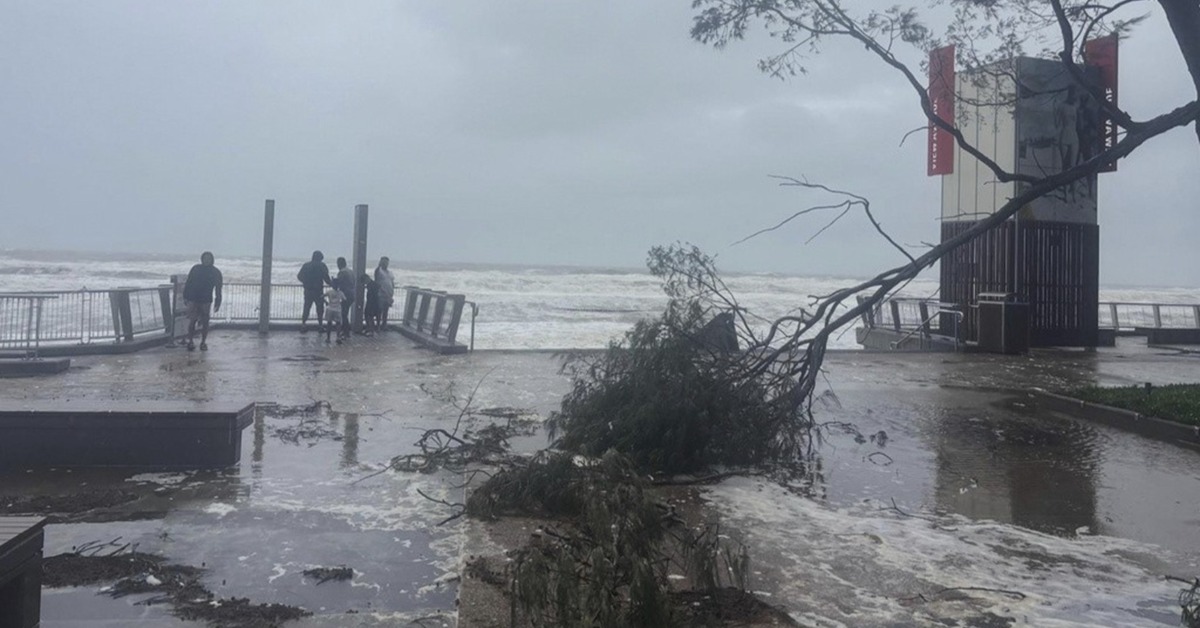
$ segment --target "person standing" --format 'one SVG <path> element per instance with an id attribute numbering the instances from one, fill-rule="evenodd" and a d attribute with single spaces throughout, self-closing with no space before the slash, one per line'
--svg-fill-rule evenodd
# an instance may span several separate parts
<path id="1" fill-rule="evenodd" d="M 324 256 L 320 250 L 315 250 L 312 255 L 312 259 L 303 265 L 298 273 L 297 278 L 303 286 L 304 298 L 301 332 L 307 331 L 306 327 L 312 305 L 316 305 L 316 317 L 319 333 L 324 313 L 324 300 L 323 291 L 325 285 L 332 285 L 327 265 L 323 262 Z"/>
<path id="2" fill-rule="evenodd" d="M 386 328 L 388 312 L 394 301 L 394 278 L 389 268 L 389 258 L 385 256 L 380 259 L 374 274 L 374 279 L 378 292 L 378 331 L 382 331 Z"/>
<path id="3" fill-rule="evenodd" d="M 338 256 L 337 261 L 338 272 L 335 279 L 338 289 L 342 292 L 341 307 L 341 320 L 339 332 L 339 338 L 349 338 L 351 329 L 350 320 L 350 313 L 351 307 L 355 300 L 356 283 L 354 273 L 348 268 L 346 259 Z"/>
<path id="4" fill-rule="evenodd" d="M 379 306 L 378 287 L 375 281 L 367 274 L 363 273 L 360 280 L 366 288 L 364 292 L 364 297 L 362 305 L 364 313 L 364 331 L 366 335 L 370 336 L 374 335 L 378 319 L 378 310 Z"/>
<path id="5" fill-rule="evenodd" d="M 223 275 L 215 266 L 213 253 L 207 251 L 201 254 L 201 263 L 195 265 L 191 268 L 184 286 L 183 295 L 189 321 L 188 333 L 186 346 L 188 351 L 195 351 L 195 345 L 193 340 L 197 322 L 201 322 L 201 351 L 207 351 L 206 341 L 209 329 L 210 317 L 210 308 L 214 311 L 219 311 L 222 300 Z"/>
<path id="6" fill-rule="evenodd" d="M 330 287 L 323 295 L 327 302 L 327 306 L 325 312 L 325 323 L 326 344 L 330 342 L 332 332 L 337 331 L 337 344 L 342 344 L 343 340 L 343 331 L 341 323 L 344 309 L 341 306 L 344 296 L 341 290 L 337 285 L 341 281 L 335 278 L 335 285 Z"/>

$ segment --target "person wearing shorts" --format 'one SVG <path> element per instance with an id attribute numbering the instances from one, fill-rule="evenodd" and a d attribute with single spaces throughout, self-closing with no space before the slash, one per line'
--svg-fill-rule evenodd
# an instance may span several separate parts
<path id="1" fill-rule="evenodd" d="M 223 278 L 221 272 L 215 267 L 213 253 L 205 251 L 201 257 L 201 263 L 193 266 L 188 275 L 183 293 L 189 324 L 186 348 L 190 351 L 195 350 L 194 338 L 197 322 L 201 324 L 201 351 L 207 351 L 206 341 L 209 329 L 210 311 L 219 311 L 222 299 L 222 290 Z"/>
<path id="2" fill-rule="evenodd" d="M 318 332 L 321 332 L 321 322 L 324 317 L 324 285 L 332 285 L 328 268 L 323 261 L 324 257 L 322 252 L 318 250 L 313 252 L 311 261 L 304 264 L 296 276 L 303 286 L 304 300 L 302 316 L 301 332 L 307 331 L 306 327 L 310 312 L 315 303 L 316 309 Z"/>
<path id="3" fill-rule="evenodd" d="M 323 298 L 327 301 L 324 313 L 326 339 L 326 343 L 330 342 L 332 333 L 337 330 L 337 344 L 343 343 L 343 332 L 341 327 L 343 312 L 342 304 L 344 296 L 339 286 L 339 281 L 335 280 L 335 285 L 331 287 L 324 293 Z"/>

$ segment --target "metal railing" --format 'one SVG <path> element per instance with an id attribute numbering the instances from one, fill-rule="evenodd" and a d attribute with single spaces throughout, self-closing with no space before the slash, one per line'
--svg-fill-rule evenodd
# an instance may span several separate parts
<path id="1" fill-rule="evenodd" d="M 886 328 L 898 332 L 914 330 L 929 334 L 938 326 L 932 324 L 940 315 L 958 311 L 957 305 L 930 299 L 897 297 L 877 303 L 860 316 L 866 328 Z M 859 303 L 865 302 L 866 297 L 858 296 Z"/>
<path id="2" fill-rule="evenodd" d="M 245 323 L 258 321 L 261 301 L 262 284 L 234 282 L 223 284 L 222 305 L 221 310 L 213 315 L 212 322 Z M 281 284 L 271 283 L 270 288 L 270 320 L 280 322 L 297 322 L 301 320 L 303 307 L 303 286 L 299 284 Z M 314 311 L 310 316 L 316 316 Z"/>
<path id="3" fill-rule="evenodd" d="M 128 341 L 145 334 L 166 333 L 163 300 L 169 292 L 159 288 L 121 288 L 109 290 L 46 291 L 34 293 L 0 293 L 0 349 L 26 348 L 33 342 L 42 345 L 62 345 Z"/>
<path id="4" fill-rule="evenodd" d="M 924 318 L 920 325 L 909 330 L 897 340 L 889 343 L 892 350 L 902 347 L 906 341 L 917 335 L 923 340 L 930 340 L 932 336 L 932 324 L 935 318 L 946 316 L 950 317 L 954 323 L 953 333 L 949 335 L 953 340 L 956 352 L 961 346 L 961 341 L 959 334 L 964 314 L 961 310 L 939 307 L 936 311 Z"/>
<path id="5" fill-rule="evenodd" d="M 35 342 L 44 345 L 82 345 L 127 342 L 148 334 L 167 334 L 183 315 L 182 275 L 177 283 L 151 288 L 123 288 L 108 290 L 49 291 L 33 293 L 0 293 L 0 350 L 25 349 Z M 261 285 L 257 283 L 231 282 L 222 286 L 222 307 L 211 319 L 214 324 L 253 323 L 259 320 Z M 299 284 L 271 284 L 270 322 L 293 323 L 302 320 L 304 288 Z M 434 337 L 453 339 L 462 305 L 440 316 L 436 307 L 422 313 L 428 319 L 413 323 Z M 471 304 L 473 345 L 475 305 Z"/>
<path id="6" fill-rule="evenodd" d="M 402 287 L 406 294 L 404 307 L 399 329 L 404 334 L 440 351 L 473 349 L 474 321 L 478 308 L 471 302 L 471 348 L 457 343 L 457 333 L 463 311 L 468 303 L 463 294 L 454 294 L 412 286 Z"/>
<path id="7" fill-rule="evenodd" d="M 1098 309 L 1098 328 L 1129 332 L 1139 328 L 1176 329 L 1200 329 L 1200 304 L 1137 303 L 1133 302 L 1100 302 Z M 951 312 L 959 312 L 954 305 L 928 299 L 894 298 L 880 302 L 862 315 L 862 322 L 866 328 L 884 328 L 903 333 L 913 331 L 920 333 L 928 333 L 937 328 L 935 324 L 941 316 L 951 316 Z M 940 321 L 950 321 L 947 317 Z"/>
<path id="8" fill-rule="evenodd" d="M 1200 328 L 1200 304 L 1173 304 L 1117 302 L 1101 302 L 1099 310 L 1099 324 L 1101 328 L 1122 331 L 1132 331 L 1136 328 Z"/>

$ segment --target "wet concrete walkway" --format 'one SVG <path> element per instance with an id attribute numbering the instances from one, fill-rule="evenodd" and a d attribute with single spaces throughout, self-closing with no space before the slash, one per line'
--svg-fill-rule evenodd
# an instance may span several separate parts
<path id="1" fill-rule="evenodd" d="M 1018 392 L 1032 387 L 1200 381 L 1200 356 L 1124 343 L 1113 351 L 1042 353 L 1032 357 L 835 353 L 827 361 L 830 390 L 819 402 L 818 421 L 851 423 L 864 437 L 886 431 L 887 441 L 861 439 L 831 423 L 825 431 L 815 501 L 761 482 L 735 479 L 705 491 L 708 509 L 750 545 L 759 571 L 755 587 L 813 626 L 914 625 L 936 620 L 984 621 L 990 614 L 1022 618 L 1031 625 L 1128 625 L 1167 621 L 1174 589 L 1158 581 L 1162 573 L 1200 574 L 1200 454 L 1041 411 Z M 223 472 L 168 474 L 63 470 L 0 475 L 0 496 L 77 496 L 80 503 L 102 496 L 94 510 L 62 514 L 47 530 L 47 556 L 85 543 L 119 538 L 178 563 L 205 567 L 205 583 L 218 596 L 300 605 L 316 614 L 293 625 L 345 626 L 398 625 L 427 616 L 423 625 L 456 624 L 457 576 L 470 525 L 436 525 L 450 512 L 422 496 L 461 502 L 457 476 L 387 473 L 355 484 L 397 455 L 414 452 L 413 443 L 427 428 L 452 427 L 460 412 L 444 400 L 450 389 L 462 400 L 479 384 L 473 407 L 518 407 L 546 417 L 569 386 L 550 353 L 491 352 L 439 358 L 394 335 L 330 347 L 315 335 L 216 332 L 206 354 L 163 348 L 130 355 L 78 358 L 63 376 L 0 382 L 0 401 L 77 399 L 116 404 L 169 400 L 248 399 L 294 407 L 327 401 L 333 412 L 261 414 L 244 434 L 242 463 Z M 170 618 L 167 608 L 96 596 L 98 587 L 45 591 L 43 627 L 195 625 Z M 961 599 L 922 601 L 914 596 L 955 585 L 1018 589 L 1023 597 L 992 594 Z M 352 582 L 318 584 L 300 575 L 308 567 L 340 565 L 356 570 Z"/>
<path id="2" fill-rule="evenodd" d="M 449 392 L 464 400 L 479 382 L 473 407 L 516 406 L 544 414 L 555 406 L 566 386 L 549 355 L 484 353 L 444 358 L 416 348 L 398 335 L 357 340 L 346 346 L 327 346 L 314 335 L 276 334 L 265 340 L 252 333 L 220 332 L 210 337 L 208 353 L 163 348 L 130 355 L 78 358 L 69 373 L 53 378 L 0 381 L 0 399 L 84 399 L 116 406 L 174 399 L 194 401 L 233 398 L 300 406 L 326 400 L 333 412 L 260 414 L 244 434 L 242 464 L 221 472 L 137 473 L 115 470 L 64 470 L 0 475 L 0 496 L 49 497 L 99 508 L 60 516 L 71 521 L 47 527 L 46 556 L 70 551 L 83 543 L 116 539 L 177 563 L 207 568 L 204 583 L 218 596 L 299 605 L 316 614 L 293 625 L 345 626 L 400 625 L 421 617 L 431 618 L 422 625 L 454 625 L 461 527 L 435 525 L 451 511 L 420 496 L 461 502 L 457 476 L 388 473 L 357 483 L 353 482 L 385 466 L 393 456 L 414 452 L 413 444 L 427 428 L 452 427 L 460 412 L 442 399 Z M 98 586 L 73 590 L 46 590 L 43 600 L 43 627 L 198 625 L 171 619 L 165 606 L 137 606 L 138 597 L 115 600 L 96 595 Z M 318 584 L 300 574 L 306 568 L 341 565 L 355 569 L 353 581 Z"/>

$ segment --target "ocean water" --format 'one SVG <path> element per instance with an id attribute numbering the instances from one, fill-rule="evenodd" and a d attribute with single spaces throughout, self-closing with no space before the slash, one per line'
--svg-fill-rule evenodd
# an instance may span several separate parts
<path id="1" fill-rule="evenodd" d="M 434 264 L 392 261 L 398 285 L 412 285 L 464 295 L 479 306 L 475 327 L 476 349 L 540 349 L 599 348 L 619 337 L 639 319 L 657 316 L 666 301 L 658 280 L 642 268 L 528 267 L 501 265 Z M 186 273 L 196 259 L 185 256 L 59 252 L 0 251 L 0 292 L 151 287 L 167 282 L 170 275 Z M 855 283 L 858 279 L 766 273 L 727 273 L 722 276 L 742 306 L 753 315 L 769 320 L 812 304 L 812 295 L 825 294 Z M 1200 289 L 1184 287 L 1101 287 L 1101 301 L 1177 303 L 1200 303 Z M 229 257 L 216 260 L 227 283 L 257 283 L 261 275 L 260 259 L 255 257 Z M 272 283 L 296 283 L 295 274 L 304 260 L 279 258 L 273 261 Z M 932 298 L 937 292 L 936 273 L 928 273 L 909 284 L 902 293 L 906 296 Z M 858 348 L 851 329 L 833 339 L 831 348 Z M 459 338 L 464 341 L 470 325 L 465 315 Z"/>

